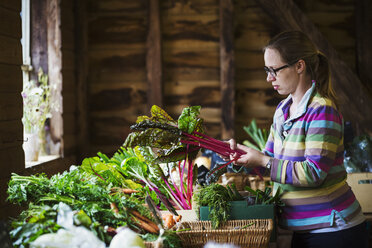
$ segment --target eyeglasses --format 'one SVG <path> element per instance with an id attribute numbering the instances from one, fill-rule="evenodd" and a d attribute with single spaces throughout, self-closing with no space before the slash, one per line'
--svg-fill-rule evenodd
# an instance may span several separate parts
<path id="1" fill-rule="evenodd" d="M 271 73 L 270 74 L 271 76 L 275 78 L 277 77 L 277 72 L 281 70 L 291 66 L 297 62 L 298 61 L 291 63 L 290 63 L 275 69 L 271 67 L 264 66 L 264 69 L 267 74 Z"/>

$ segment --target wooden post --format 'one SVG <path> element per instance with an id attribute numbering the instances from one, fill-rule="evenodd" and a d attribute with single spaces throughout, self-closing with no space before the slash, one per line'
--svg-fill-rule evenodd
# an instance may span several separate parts
<path id="1" fill-rule="evenodd" d="M 369 70 L 372 68 L 372 53 L 367 51 L 370 51 L 370 46 L 372 43 L 372 32 L 367 32 L 367 30 L 372 30 L 372 15 L 369 13 L 372 13 L 372 4 L 370 0 L 356 0 L 356 14 L 355 12 L 356 19 L 356 38 L 357 60 L 357 68 L 360 79 L 363 85 L 369 90 L 369 94 L 372 95 L 372 76 Z"/>
<path id="2" fill-rule="evenodd" d="M 159 4 L 159 0 L 148 0 L 149 8 L 149 12 L 148 25 L 149 27 L 147 39 L 147 56 L 146 60 L 147 74 L 148 88 L 147 95 L 148 99 L 147 102 L 149 109 L 155 104 L 162 107 L 163 103 L 162 82 L 162 71 L 161 48 L 161 38 L 160 21 Z"/>
<path id="3" fill-rule="evenodd" d="M 341 60 L 337 52 L 316 27 L 298 7 L 294 4 L 292 0 L 256 0 L 257 4 L 270 16 L 271 16 L 277 25 L 279 30 L 300 30 L 307 34 L 317 47 L 321 51 L 328 57 L 331 69 L 332 79 L 332 83 L 339 100 L 341 111 L 345 118 L 345 120 L 350 120 L 357 129 L 357 132 L 368 133 L 372 133 L 372 114 L 372 100 L 366 88 L 359 79 L 347 65 L 346 63 Z"/>
<path id="4" fill-rule="evenodd" d="M 234 59 L 233 28 L 233 4 L 232 0 L 220 0 L 220 71 L 221 93 L 221 101 L 222 123 L 221 122 L 222 128 L 221 139 L 228 139 L 234 137 L 235 101 L 235 95 L 234 78 L 235 74 L 234 67 L 235 63 Z"/>
<path id="5" fill-rule="evenodd" d="M 48 34 L 46 26 L 47 26 L 47 2 L 40 0 L 36 0 L 31 3 L 31 36 L 32 34 L 31 41 L 31 54 L 33 71 L 30 75 L 30 79 L 37 81 L 38 79 L 38 71 L 40 67 L 46 75 L 48 73 L 48 51 L 47 53 L 48 47 Z"/>
<path id="6" fill-rule="evenodd" d="M 80 1 L 75 1 L 74 5 L 76 10 L 77 10 L 75 15 L 76 21 L 76 28 L 75 32 L 76 40 L 76 58 L 77 89 L 76 93 L 77 93 L 77 128 L 77 161 L 83 160 L 84 156 L 89 153 L 90 149 L 89 137 L 88 112 L 87 94 L 88 90 L 87 81 L 88 76 L 87 75 L 88 68 L 87 67 L 88 63 L 87 58 L 87 21 L 86 6 L 87 2 L 84 0 Z"/>
<path id="7" fill-rule="evenodd" d="M 60 144 L 59 154 L 53 154 L 56 155 L 63 155 L 64 150 L 63 147 L 63 121 L 62 116 L 63 108 L 62 103 L 63 103 L 61 94 L 62 90 L 62 54 L 61 50 L 62 46 L 61 28 L 61 15 L 58 0 L 53 0 L 51 1 L 47 1 L 47 25 L 46 27 L 48 31 L 47 33 L 48 57 L 48 73 L 49 83 L 51 87 L 51 101 L 55 104 L 60 105 L 59 109 L 52 109 L 52 117 L 50 120 L 50 128 L 51 138 L 54 143 L 49 145 Z"/>

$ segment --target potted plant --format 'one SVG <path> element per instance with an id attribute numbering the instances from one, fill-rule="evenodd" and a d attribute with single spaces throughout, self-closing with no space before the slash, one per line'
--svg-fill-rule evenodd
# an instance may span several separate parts
<path id="1" fill-rule="evenodd" d="M 48 83 L 48 74 L 47 76 L 40 67 L 38 74 L 38 78 L 37 82 L 33 80 L 28 81 L 23 83 L 23 90 L 21 94 L 23 99 L 23 116 L 22 120 L 24 128 L 24 139 L 23 148 L 25 152 L 25 158 L 26 162 L 33 161 L 37 161 L 39 153 L 40 147 L 40 138 L 44 133 L 45 123 L 47 119 L 51 117 L 51 104 L 50 97 L 51 93 L 49 84 Z"/>

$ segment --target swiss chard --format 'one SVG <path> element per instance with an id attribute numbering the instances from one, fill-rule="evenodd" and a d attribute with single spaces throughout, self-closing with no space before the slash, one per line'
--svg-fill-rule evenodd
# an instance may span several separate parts
<path id="1" fill-rule="evenodd" d="M 158 149 L 157 150 L 156 162 L 174 162 L 187 159 L 194 160 L 198 152 L 202 148 L 211 150 L 225 157 L 229 157 L 230 155 L 235 153 L 238 155 L 236 159 L 246 152 L 239 149 L 233 151 L 226 142 L 215 139 L 204 134 L 203 125 L 203 120 L 198 117 L 200 110 L 200 106 L 193 106 L 184 108 L 176 123 L 175 121 L 159 107 L 154 105 L 151 110 L 151 117 L 140 116 L 137 120 L 136 124 L 131 126 L 133 132 L 129 134 L 123 145 L 125 147 L 146 146 Z M 221 166 L 215 168 L 209 175 L 209 176 L 233 162 L 234 161 L 230 161 Z M 260 177 L 262 177 L 255 167 L 254 170 Z"/>

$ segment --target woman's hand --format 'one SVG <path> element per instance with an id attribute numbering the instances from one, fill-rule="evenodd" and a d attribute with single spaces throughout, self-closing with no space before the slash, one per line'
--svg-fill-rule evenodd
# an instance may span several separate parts
<path id="1" fill-rule="evenodd" d="M 239 144 L 237 144 L 237 148 L 245 152 L 245 154 L 241 155 L 234 163 L 237 165 L 248 167 L 265 166 L 266 162 L 267 162 L 265 158 L 267 157 L 261 152 L 255 149 Z"/>
<path id="2" fill-rule="evenodd" d="M 230 160 L 235 160 L 234 163 L 235 164 L 240 166 L 251 167 L 261 166 L 265 166 L 270 158 L 270 157 L 266 156 L 261 152 L 255 149 L 239 144 L 237 144 L 235 140 L 233 139 L 232 139 L 227 142 L 230 144 L 230 148 L 233 150 L 239 149 L 245 153 L 239 157 L 237 156 L 240 156 L 236 153 L 230 155 Z"/>

